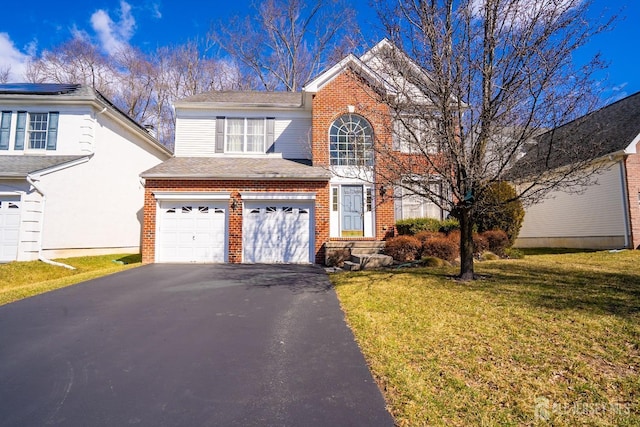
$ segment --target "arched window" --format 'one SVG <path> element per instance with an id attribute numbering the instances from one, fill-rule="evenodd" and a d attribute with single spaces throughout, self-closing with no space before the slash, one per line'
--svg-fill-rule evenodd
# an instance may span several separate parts
<path id="1" fill-rule="evenodd" d="M 364 165 L 371 166 L 373 163 L 373 153 L 372 149 L 373 141 L 373 131 L 369 122 L 362 117 L 354 114 L 346 114 L 341 116 L 332 123 L 329 133 L 330 139 L 330 164 L 338 166 L 360 166 Z"/>

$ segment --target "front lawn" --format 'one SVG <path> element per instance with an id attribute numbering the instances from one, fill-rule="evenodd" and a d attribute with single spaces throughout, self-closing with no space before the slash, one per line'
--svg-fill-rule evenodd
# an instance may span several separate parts
<path id="1" fill-rule="evenodd" d="M 5 264 L 0 264 L 0 306 L 11 302 L 49 291 L 123 270 L 140 264 L 140 255 L 126 255 L 118 254 L 112 255 L 70 258 L 55 260 L 77 268 L 73 270 L 62 267 L 50 265 L 40 261 L 18 262 L 13 262 Z"/>
<path id="2" fill-rule="evenodd" d="M 618 253 L 601 252 L 529 255 L 524 260 L 502 260 L 478 263 L 477 270 L 485 278 L 471 283 L 457 282 L 450 277 L 457 272 L 455 268 L 386 270 L 370 272 L 338 273 L 331 276 L 349 323 L 399 426 L 440 425 L 550 425 L 559 426 L 592 425 L 640 426 L 640 251 L 626 251 Z"/>

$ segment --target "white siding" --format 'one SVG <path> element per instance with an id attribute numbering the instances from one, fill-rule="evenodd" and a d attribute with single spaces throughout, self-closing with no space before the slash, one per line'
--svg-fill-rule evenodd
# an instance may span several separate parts
<path id="1" fill-rule="evenodd" d="M 310 141 L 311 123 L 310 112 L 300 111 L 257 110 L 219 110 L 213 111 L 199 110 L 195 111 L 187 110 L 177 110 L 175 149 L 175 157 L 201 157 L 216 156 L 215 149 L 216 117 L 246 117 L 250 118 L 275 117 L 275 153 L 281 153 L 283 158 L 296 159 L 311 159 Z"/>
<path id="2" fill-rule="evenodd" d="M 522 227 L 519 236 L 521 246 L 529 239 L 548 239 L 545 241 L 563 243 L 557 239 L 599 237 L 604 238 L 626 236 L 626 225 L 625 204 L 623 200 L 623 186 L 619 162 L 597 177 L 598 184 L 590 186 L 581 194 L 570 194 L 562 192 L 553 192 L 548 199 L 527 209 Z"/>
<path id="3" fill-rule="evenodd" d="M 42 248 L 46 256 L 55 256 L 71 249 L 92 249 L 113 248 L 119 250 L 137 251 L 140 244 L 144 190 L 139 174 L 165 160 L 166 156 L 151 148 L 136 134 L 116 123 L 105 115 L 99 115 L 96 130 L 95 155 L 86 162 L 42 176 L 38 184 L 46 196 Z"/>
<path id="4" fill-rule="evenodd" d="M 178 113 L 176 124 L 174 153 L 176 157 L 207 157 L 215 154 L 215 146 L 216 116 L 199 112 Z"/>
<path id="5" fill-rule="evenodd" d="M 282 153 L 283 158 L 296 159 L 311 159 L 311 118 L 304 117 L 295 119 L 280 119 L 276 118 L 275 123 L 275 152 Z"/>

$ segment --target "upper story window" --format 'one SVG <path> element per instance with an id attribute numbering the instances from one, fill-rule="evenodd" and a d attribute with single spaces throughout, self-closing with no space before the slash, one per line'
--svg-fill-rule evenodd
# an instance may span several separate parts
<path id="1" fill-rule="evenodd" d="M 364 165 L 371 166 L 373 163 L 373 130 L 369 122 L 362 117 L 354 114 L 345 114 L 333 122 L 330 128 L 329 134 L 330 142 L 330 164 L 337 166 L 360 166 Z"/>
<path id="2" fill-rule="evenodd" d="M 394 149 L 404 153 L 427 154 L 436 154 L 440 151 L 439 142 L 441 134 L 438 125 L 435 121 L 416 117 L 402 117 L 394 122 L 393 143 Z"/>
<path id="3" fill-rule="evenodd" d="M 247 118 L 226 118 L 226 139 L 225 152 L 252 153 L 265 153 L 265 132 L 266 128 L 265 123 L 265 119 Z"/>
<path id="4" fill-rule="evenodd" d="M 0 150 L 9 150 L 11 141 L 13 141 L 13 147 L 14 151 L 31 150 L 37 151 L 42 150 L 56 150 L 59 116 L 59 112 L 33 112 L 19 111 L 14 114 L 10 111 L 3 111 L 0 123 Z"/>
<path id="5" fill-rule="evenodd" d="M 215 153 L 267 153 L 271 148 L 274 141 L 274 118 L 241 118 L 217 117 L 217 124 Z"/>
<path id="6" fill-rule="evenodd" d="M 49 118 L 47 113 L 31 113 L 29 116 L 29 130 L 28 135 L 29 145 L 29 149 L 39 150 L 46 149 L 47 134 Z"/>

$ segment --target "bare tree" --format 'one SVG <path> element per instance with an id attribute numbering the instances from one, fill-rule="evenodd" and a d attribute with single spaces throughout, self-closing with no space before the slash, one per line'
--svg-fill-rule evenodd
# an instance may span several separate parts
<path id="1" fill-rule="evenodd" d="M 317 0 L 307 4 L 302 0 L 267 0 L 256 5 L 250 16 L 245 18 L 236 17 L 212 30 L 209 37 L 246 69 L 242 74 L 254 76 L 255 80 L 251 86 L 268 90 L 283 89 L 289 91 L 298 91 L 315 74 L 324 68 L 330 59 L 343 56 L 354 47 L 357 34 L 355 22 L 355 12 L 342 1 L 334 0 Z"/>
<path id="2" fill-rule="evenodd" d="M 209 48 L 194 40 L 181 45 L 170 47 L 160 47 L 150 54 L 128 45 L 113 55 L 106 54 L 88 40 L 76 37 L 49 51 L 45 51 L 30 63 L 27 70 L 27 79 L 32 82 L 78 83 L 91 86 L 108 98 L 124 112 L 143 125 L 153 127 L 158 139 L 166 145 L 172 146 L 175 127 L 175 117 L 172 105 L 175 100 L 204 91 L 241 88 L 245 83 L 237 68 L 232 63 L 205 56 Z"/>
<path id="3" fill-rule="evenodd" d="M 566 147 L 551 134 L 546 134 L 543 147 L 531 161 L 512 167 L 529 150 L 532 141 L 546 129 L 551 129 L 593 109 L 598 99 L 592 73 L 604 66 L 598 56 L 586 64 L 573 64 L 571 55 L 595 34 L 606 29 L 612 22 L 592 23 L 585 18 L 592 1 L 586 0 L 400 0 L 378 12 L 395 47 L 381 48 L 372 64 L 396 87 L 396 92 L 383 98 L 393 118 L 393 130 L 396 135 L 395 147 L 375 144 L 376 159 L 386 165 L 377 180 L 403 189 L 403 193 L 419 195 L 433 202 L 459 220 L 461 230 L 460 253 L 460 278 L 467 281 L 474 278 L 472 229 L 483 208 L 478 201 L 491 184 L 508 179 L 519 184 L 516 198 L 532 204 L 554 189 L 570 189 L 587 182 L 597 168 L 591 168 L 576 146 Z"/>
<path id="4" fill-rule="evenodd" d="M 11 72 L 11 66 L 9 65 L 5 67 L 0 67 L 0 83 L 6 83 L 9 81 L 9 77 Z"/>
<path id="5" fill-rule="evenodd" d="M 115 84 L 118 79 L 118 71 L 112 60 L 107 56 L 100 52 L 99 48 L 88 41 L 78 37 L 74 38 L 50 50 L 42 52 L 40 56 L 32 60 L 27 66 L 26 75 L 28 81 L 38 83 L 43 82 L 88 84 L 110 98 L 114 95 Z"/>

